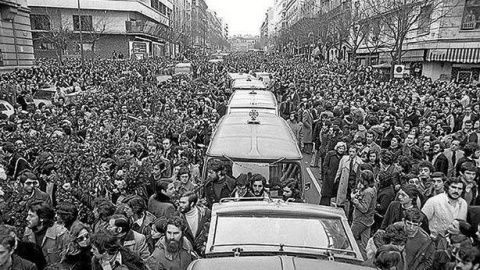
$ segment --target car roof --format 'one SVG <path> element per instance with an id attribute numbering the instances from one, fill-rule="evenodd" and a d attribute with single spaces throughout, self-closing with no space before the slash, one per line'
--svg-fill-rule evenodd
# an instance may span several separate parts
<path id="1" fill-rule="evenodd" d="M 220 120 L 212 137 L 211 142 L 207 150 L 207 156 L 220 157 L 226 156 L 232 159 L 265 160 L 277 160 L 281 158 L 289 160 L 302 160 L 302 155 L 292 131 L 284 119 L 273 114 L 264 113 L 259 115 L 256 119 L 257 123 L 248 122 L 252 119 L 247 113 L 232 113 L 225 116 Z"/>
<path id="2" fill-rule="evenodd" d="M 248 256 L 232 257 L 210 258 L 195 260 L 189 266 L 188 270 L 221 270 L 225 269 L 234 270 L 242 270 L 246 269 L 251 270 L 262 270 L 266 269 L 273 270 L 316 270 L 320 269 L 337 270 L 366 270 L 371 268 L 358 265 L 326 260 L 289 256 L 281 255 L 283 256 Z"/>
<path id="3" fill-rule="evenodd" d="M 242 90 L 238 90 L 233 93 L 230 99 L 228 106 L 231 108 L 277 108 L 277 102 L 275 96 L 272 92 L 266 91 L 256 91 Z"/>
<path id="4" fill-rule="evenodd" d="M 243 88 L 248 89 L 252 88 L 257 89 L 266 89 L 266 88 L 265 84 L 261 81 L 254 78 L 246 79 L 242 79 L 244 78 L 240 79 L 236 79 L 232 84 L 232 88 Z"/>
<path id="5" fill-rule="evenodd" d="M 344 210 L 340 208 L 310 204 L 303 203 L 285 202 L 277 200 L 247 201 L 241 201 L 227 200 L 213 205 L 212 212 L 218 215 L 230 215 L 267 212 L 273 215 L 278 215 L 286 217 L 299 215 L 303 217 L 312 217 L 312 216 L 324 218 L 329 218 L 344 219 L 345 215 Z"/>

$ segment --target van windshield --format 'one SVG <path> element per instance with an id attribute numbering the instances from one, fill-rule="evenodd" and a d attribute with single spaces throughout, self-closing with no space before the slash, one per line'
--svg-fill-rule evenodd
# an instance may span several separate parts
<path id="1" fill-rule="evenodd" d="M 271 186 L 275 186 L 290 178 L 296 179 L 298 183 L 301 183 L 302 176 L 301 173 L 302 173 L 300 163 L 295 161 L 283 161 L 279 160 L 275 162 L 268 163 L 270 162 L 247 161 L 248 162 L 230 160 L 226 158 L 220 160 L 222 160 L 226 168 L 227 174 L 236 178 L 241 174 L 246 174 L 250 173 L 255 174 L 257 173 L 260 174 L 266 178 L 267 182 Z"/>

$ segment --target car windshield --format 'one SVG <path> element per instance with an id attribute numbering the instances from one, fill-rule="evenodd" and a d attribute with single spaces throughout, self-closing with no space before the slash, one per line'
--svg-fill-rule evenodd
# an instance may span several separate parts
<path id="1" fill-rule="evenodd" d="M 279 250 L 273 246 L 282 244 L 286 247 L 291 246 L 304 248 L 323 249 L 335 249 L 352 251 L 352 247 L 349 241 L 342 223 L 340 219 L 322 218 L 277 217 L 273 216 L 260 216 L 218 216 L 216 227 L 216 232 L 213 246 L 233 246 L 233 247 L 245 245 L 272 245 L 272 250 Z M 304 233 L 306 232 L 316 232 L 314 233 Z M 249 251 L 247 248 L 243 250 Z"/>
<path id="2" fill-rule="evenodd" d="M 7 111 L 7 109 L 5 105 L 4 104 L 0 104 L 0 111 Z"/>
<path id="3" fill-rule="evenodd" d="M 35 99 L 44 99 L 48 100 L 52 99 L 52 98 L 55 93 L 56 92 L 48 91 L 39 90 L 35 92 L 33 96 L 34 96 Z"/>

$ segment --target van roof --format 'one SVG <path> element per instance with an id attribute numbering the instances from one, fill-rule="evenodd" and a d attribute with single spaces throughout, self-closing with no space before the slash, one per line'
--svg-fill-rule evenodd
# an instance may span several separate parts
<path id="1" fill-rule="evenodd" d="M 265 84 L 261 81 L 256 79 L 257 78 L 252 78 L 250 79 L 236 79 L 232 84 L 232 88 L 247 89 L 266 89 L 266 88 Z"/>
<path id="2" fill-rule="evenodd" d="M 192 65 L 191 63 L 179 63 L 175 65 L 176 68 L 189 67 L 193 66 Z"/>
<path id="3" fill-rule="evenodd" d="M 258 108 L 277 109 L 277 102 L 275 96 L 272 92 L 264 91 L 236 90 L 232 95 L 229 102 L 228 107 L 231 108 Z"/>
<path id="4" fill-rule="evenodd" d="M 207 156 L 216 157 L 227 157 L 236 160 L 264 160 L 275 161 L 282 158 L 289 160 L 302 160 L 302 155 L 292 131 L 284 119 L 273 114 L 263 113 L 256 118 L 259 124 L 248 123 L 251 118 L 247 113 L 233 113 L 224 116 L 219 122 L 216 130 L 213 135 L 211 142 L 207 150 Z"/>
<path id="5" fill-rule="evenodd" d="M 241 79 L 245 79 L 250 77 L 254 77 L 251 74 L 247 73 L 228 73 L 228 77 L 232 80 Z"/>

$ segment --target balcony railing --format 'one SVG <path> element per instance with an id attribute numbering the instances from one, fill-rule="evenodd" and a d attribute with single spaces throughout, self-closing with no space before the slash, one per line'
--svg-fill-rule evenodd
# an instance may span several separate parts
<path id="1" fill-rule="evenodd" d="M 126 25 L 126 31 L 127 33 L 136 34 L 145 34 L 153 36 L 162 38 L 167 39 L 170 34 L 170 29 L 160 24 L 148 21 L 125 21 Z"/>
<path id="2" fill-rule="evenodd" d="M 472 22 L 466 22 L 462 23 L 462 29 L 465 30 L 471 30 L 476 28 L 476 23 L 478 23 L 474 21 Z"/>

